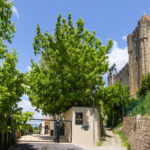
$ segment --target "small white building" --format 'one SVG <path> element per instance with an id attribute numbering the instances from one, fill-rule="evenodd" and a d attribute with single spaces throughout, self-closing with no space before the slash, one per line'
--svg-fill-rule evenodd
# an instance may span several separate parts
<path id="1" fill-rule="evenodd" d="M 52 118 L 44 117 L 42 119 L 42 123 L 40 125 L 40 134 L 44 134 L 43 135 L 47 134 L 51 136 L 53 136 L 54 126 L 54 120 L 53 122 Z"/>
<path id="2" fill-rule="evenodd" d="M 64 113 L 64 120 L 68 120 L 72 121 L 72 135 L 67 137 L 70 138 L 71 136 L 71 139 L 72 143 L 77 144 L 83 145 L 87 145 L 91 146 L 95 145 L 99 142 L 101 134 L 100 131 L 100 118 L 99 113 L 95 107 L 95 140 L 94 144 L 93 142 L 93 108 L 89 107 L 73 107 Z M 67 140 L 70 141 L 70 139 Z"/>

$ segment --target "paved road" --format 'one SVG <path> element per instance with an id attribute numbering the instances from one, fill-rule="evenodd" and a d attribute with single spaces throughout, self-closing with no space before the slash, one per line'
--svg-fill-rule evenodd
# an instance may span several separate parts
<path id="1" fill-rule="evenodd" d="M 46 143 L 21 143 L 17 144 L 17 150 L 84 150 L 84 149 L 72 144 L 60 144 Z"/>
<path id="2" fill-rule="evenodd" d="M 114 135 L 111 130 L 107 129 L 106 128 L 106 133 L 107 135 L 105 140 L 102 146 L 98 147 L 92 147 L 82 146 L 82 148 L 78 146 L 71 144 L 64 144 L 60 143 L 62 144 L 52 143 L 26 143 L 28 144 L 19 143 L 17 146 L 17 150 L 127 150 L 127 148 L 122 146 L 122 143 L 118 135 Z"/>

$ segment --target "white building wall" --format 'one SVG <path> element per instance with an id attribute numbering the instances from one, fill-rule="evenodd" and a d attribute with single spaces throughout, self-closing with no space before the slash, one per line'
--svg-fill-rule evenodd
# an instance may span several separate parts
<path id="1" fill-rule="evenodd" d="M 45 121 L 43 119 L 42 124 L 41 134 L 45 134 Z"/>
<path id="2" fill-rule="evenodd" d="M 67 111 L 64 116 L 64 119 L 67 120 L 71 120 L 72 122 L 72 143 L 76 144 L 85 145 L 91 145 L 89 146 L 95 145 L 99 142 L 100 138 L 100 123 L 99 114 L 96 108 L 95 111 L 95 143 L 93 143 L 93 108 L 85 107 L 73 107 Z M 82 112 L 83 114 L 83 125 L 76 125 L 75 122 L 75 116 L 76 112 Z M 84 130 L 83 128 L 80 128 L 85 125 L 88 125 L 88 130 Z"/>

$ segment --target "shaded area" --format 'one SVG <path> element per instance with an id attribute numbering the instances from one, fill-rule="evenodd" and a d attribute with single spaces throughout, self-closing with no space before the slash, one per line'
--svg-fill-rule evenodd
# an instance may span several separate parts
<path id="1" fill-rule="evenodd" d="M 32 144 L 17 144 L 17 146 L 18 150 L 38 150 L 38 146 L 37 148 Z"/>
<path id="2" fill-rule="evenodd" d="M 18 143 L 17 145 L 17 149 L 20 150 L 84 150 L 84 149 L 72 144 L 60 144 L 46 143 Z"/>

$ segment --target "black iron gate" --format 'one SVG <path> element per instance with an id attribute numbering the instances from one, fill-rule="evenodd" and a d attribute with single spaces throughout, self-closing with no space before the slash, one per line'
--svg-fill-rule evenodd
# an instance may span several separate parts
<path id="1" fill-rule="evenodd" d="M 27 124 L 22 131 L 18 131 L 15 133 L 21 136 L 17 136 L 18 140 L 18 141 L 27 142 L 62 142 L 72 142 L 72 122 L 68 120 L 59 120 L 41 119 L 34 119 L 27 123 Z"/>

